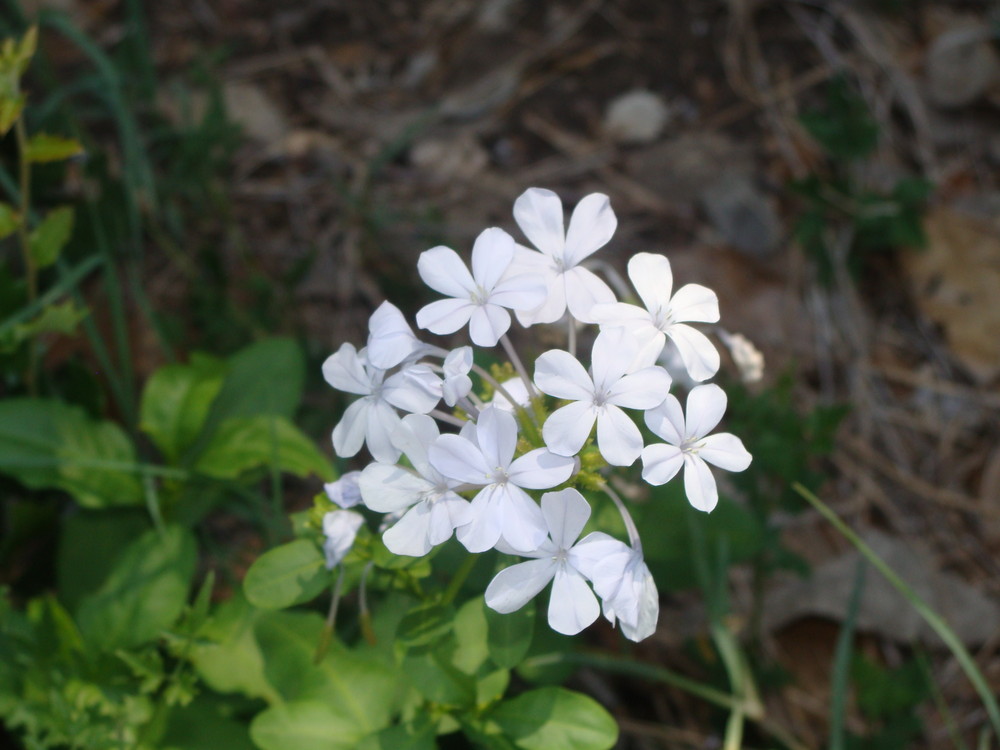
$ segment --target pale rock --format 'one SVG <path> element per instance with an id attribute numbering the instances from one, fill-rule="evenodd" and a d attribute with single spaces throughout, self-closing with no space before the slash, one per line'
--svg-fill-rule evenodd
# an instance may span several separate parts
<path id="1" fill-rule="evenodd" d="M 489 153 L 473 137 L 462 135 L 454 139 L 432 138 L 420 141 L 413 146 L 410 152 L 410 162 L 417 168 L 440 180 L 449 180 L 453 179 L 468 180 L 482 172 L 489 163 Z"/>
<path id="2" fill-rule="evenodd" d="M 780 246 L 782 231 L 781 222 L 773 206 L 747 175 L 726 174 L 703 190 L 700 196 L 701 203 L 713 226 L 729 245 L 752 256 L 765 257 L 774 253 Z"/>
<path id="3" fill-rule="evenodd" d="M 225 85 L 223 95 L 227 114 L 232 121 L 241 126 L 245 134 L 251 138 L 269 144 L 276 143 L 284 138 L 289 129 L 284 115 L 266 93 L 259 87 L 249 83 L 238 82 Z"/>
<path id="4" fill-rule="evenodd" d="M 936 106 L 947 109 L 963 107 L 974 102 L 985 94 L 1000 81 L 1000 59 L 992 46 L 993 33 L 988 25 L 975 22 L 965 22 L 946 31 L 935 38 L 928 51 L 925 63 L 926 88 L 929 100 Z"/>
<path id="5" fill-rule="evenodd" d="M 671 111 L 661 96 L 647 90 L 632 90 L 617 97 L 608 104 L 603 125 L 604 131 L 615 141 L 626 144 L 647 144 L 656 140 L 662 133 L 671 118 Z"/>

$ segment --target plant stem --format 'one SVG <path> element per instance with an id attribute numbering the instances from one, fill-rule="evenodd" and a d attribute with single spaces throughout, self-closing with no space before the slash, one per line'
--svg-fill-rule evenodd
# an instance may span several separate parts
<path id="1" fill-rule="evenodd" d="M 601 487 L 614 503 L 620 514 L 629 536 L 630 543 L 633 548 L 641 554 L 642 550 L 641 540 L 636 526 L 624 502 L 614 489 L 607 482 L 603 482 Z"/>
<path id="2" fill-rule="evenodd" d="M 479 555 L 475 554 L 471 554 L 466 556 L 461 564 L 452 577 L 447 587 L 442 596 L 441 603 L 446 605 L 453 602 L 462 586 L 475 565 L 478 561 Z"/>
<path id="3" fill-rule="evenodd" d="M 18 236 L 25 268 L 28 304 L 33 306 L 38 295 L 37 280 L 37 267 L 31 251 L 28 224 L 30 205 L 31 172 L 27 152 L 28 143 L 23 118 L 19 117 L 15 123 L 15 129 L 19 160 L 19 203 L 20 221 L 18 227 Z M 33 396 L 37 395 L 37 349 L 35 339 L 31 338 L 27 341 L 28 351 L 28 363 L 25 378 L 29 394 Z"/>
<path id="4" fill-rule="evenodd" d="M 521 360 L 517 354 L 508 336 L 506 334 L 500 337 L 500 341 L 512 364 L 525 384 L 529 396 L 534 397 L 539 395 Z"/>

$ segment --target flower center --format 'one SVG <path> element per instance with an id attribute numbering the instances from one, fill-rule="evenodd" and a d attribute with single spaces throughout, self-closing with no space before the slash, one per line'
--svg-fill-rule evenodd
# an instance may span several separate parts
<path id="1" fill-rule="evenodd" d="M 700 449 L 704 446 L 704 441 L 698 442 L 702 439 L 695 437 L 687 437 L 682 443 L 680 447 L 682 452 L 692 454 L 692 455 L 697 454 Z"/>
<path id="2" fill-rule="evenodd" d="M 483 305 L 487 303 L 490 295 L 481 285 L 477 285 L 470 295 L 470 301 L 476 305 Z"/>
<path id="3" fill-rule="evenodd" d="M 652 315 L 652 324 L 661 331 L 664 332 L 674 323 L 672 311 L 669 306 L 665 308 L 661 307 L 657 307 L 655 311 Z"/>
<path id="4" fill-rule="evenodd" d="M 494 468 L 492 476 L 489 476 L 488 479 L 491 479 L 493 484 L 499 485 L 501 486 L 506 484 L 509 479 L 509 474 L 504 467 L 499 466 Z"/>

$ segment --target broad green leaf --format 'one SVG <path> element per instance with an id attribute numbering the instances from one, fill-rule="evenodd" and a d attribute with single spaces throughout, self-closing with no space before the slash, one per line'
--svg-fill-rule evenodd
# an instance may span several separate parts
<path id="1" fill-rule="evenodd" d="M 0 240 L 14 233 L 20 225 L 21 219 L 18 213 L 8 204 L 4 202 L 0 202 Z"/>
<path id="2" fill-rule="evenodd" d="M 488 636 L 488 610 L 482 596 L 475 596 L 462 605 L 452 619 L 452 628 L 457 646 L 454 661 L 457 667 L 466 673 L 474 674 L 489 661 Z"/>
<path id="3" fill-rule="evenodd" d="M 409 722 L 390 727 L 367 737 L 357 746 L 357 750 L 437 750 L 437 745 L 435 741 L 436 731 L 436 725 L 423 716 L 414 722 Z"/>
<path id="4" fill-rule="evenodd" d="M 250 726 L 250 735 L 255 745 L 262 750 L 356 750 L 357 744 L 364 735 L 359 733 L 356 726 L 328 703 L 311 700 L 274 705 L 256 716 Z"/>
<path id="5" fill-rule="evenodd" d="M 314 474 L 327 481 L 332 481 L 334 474 L 329 460 L 318 450 L 313 441 L 286 419 L 276 415 L 259 415 L 254 417 L 231 418 L 222 423 L 197 460 L 195 468 L 198 472 L 218 479 L 234 479 L 247 471 L 274 465 L 281 471 L 304 477 Z"/>
<path id="6" fill-rule="evenodd" d="M 280 701 L 280 696 L 267 679 L 264 672 L 264 659 L 253 629 L 263 612 L 253 607 L 241 596 L 237 595 L 219 606 L 190 649 L 189 656 L 198 673 L 208 686 L 221 693 L 238 692 L 252 698 L 260 698 L 272 703 Z"/>
<path id="7" fill-rule="evenodd" d="M 516 746 L 525 750 L 609 750 L 617 741 L 618 729 L 614 718 L 599 704 L 588 696 L 559 687 L 544 687 L 524 693 L 499 705 L 490 718 Z"/>
<path id="8" fill-rule="evenodd" d="M 502 614 L 486 607 L 485 612 L 488 628 L 488 642 L 490 659 L 499 667 L 512 668 L 517 666 L 525 657 L 531 646 L 535 625 L 536 602 L 532 601 L 514 613 Z"/>
<path id="9" fill-rule="evenodd" d="M 254 750 L 246 723 L 232 717 L 234 707 L 226 703 L 225 699 L 200 692 L 198 699 L 185 706 L 175 707 L 170 711 L 168 724 L 164 735 L 155 746 L 161 750 Z"/>
<path id="10" fill-rule="evenodd" d="M 97 591 L 83 599 L 77 613 L 77 619 L 87 641 L 99 649 L 131 648 L 153 640 L 176 621 L 184 609 L 197 555 L 195 542 L 190 532 L 178 526 L 167 526 L 162 531 L 152 530 L 137 538 L 123 553 L 109 576 Z"/>
<path id="11" fill-rule="evenodd" d="M 324 619 L 315 613 L 293 612 L 268 612 L 262 614 L 255 626 L 255 633 L 265 659 L 265 673 L 269 681 L 289 704 L 304 701 L 319 701 L 326 705 L 343 729 L 343 734 L 355 742 L 386 727 L 396 710 L 400 688 L 400 676 L 376 656 L 358 649 L 348 650 L 334 638 L 320 663 L 315 663 L 315 653 L 324 628 Z"/>
<path id="12" fill-rule="evenodd" d="M 19 118 L 23 110 L 26 103 L 26 98 L 24 94 L 16 94 L 9 97 L 0 96 L 0 137 L 4 136 Z"/>
<path id="13" fill-rule="evenodd" d="M 29 250 L 37 268 L 45 268 L 55 263 L 72 234 L 74 219 L 74 209 L 70 206 L 64 206 L 51 210 L 42 221 L 31 233 L 29 237 Z"/>
<path id="14" fill-rule="evenodd" d="M 74 300 L 68 300 L 61 303 L 56 303 L 46 306 L 34 319 L 16 326 L 14 330 L 14 335 L 17 340 L 22 341 L 46 333 L 57 333 L 65 335 L 72 335 L 83 320 L 88 316 L 90 311 L 86 308 L 78 307 Z"/>
<path id="15" fill-rule="evenodd" d="M 209 428 L 213 429 L 227 419 L 234 417 L 249 417 L 267 414 L 292 418 L 301 400 L 305 375 L 305 365 L 302 352 L 297 343 L 289 339 L 268 339 L 251 345 L 234 355 L 229 361 L 229 369 L 218 397 L 212 405 Z"/>
<path id="16" fill-rule="evenodd" d="M 476 681 L 472 676 L 461 671 L 453 664 L 451 651 L 445 643 L 438 646 L 407 653 L 402 662 L 402 671 L 414 689 L 431 702 L 445 705 L 467 707 L 475 704 L 477 696 Z"/>
<path id="17" fill-rule="evenodd" d="M 326 568 L 324 554 L 313 541 L 300 539 L 269 550 L 254 562 L 244 578 L 243 589 L 248 601 L 255 606 L 265 609 L 282 609 L 311 600 L 330 584 L 331 578 Z"/>
<path id="18" fill-rule="evenodd" d="M 98 508 L 137 504 L 142 501 L 142 489 L 136 473 L 134 447 L 121 429 L 113 423 L 92 420 L 81 409 L 56 400 L 17 398 L 0 402 L 0 472 L 12 476 L 31 489 L 61 489 L 71 494 L 83 507 Z"/>
<path id="19" fill-rule="evenodd" d="M 64 160 L 83 153 L 83 146 L 74 139 L 40 133 L 29 138 L 24 154 L 24 158 L 33 163 L 43 163 Z"/>
<path id="20" fill-rule="evenodd" d="M 170 462 L 176 462 L 182 454 L 194 441 L 203 428 L 211 405 L 221 389 L 226 368 L 222 361 L 207 355 L 193 354 L 189 364 L 175 364 L 162 367 L 149 378 L 143 392 L 140 409 L 140 427 Z"/>
<path id="21" fill-rule="evenodd" d="M 408 611 L 400 623 L 396 636 L 396 642 L 408 648 L 427 645 L 440 641 L 452 632 L 455 612 L 451 606 L 429 603 L 419 605 Z"/>

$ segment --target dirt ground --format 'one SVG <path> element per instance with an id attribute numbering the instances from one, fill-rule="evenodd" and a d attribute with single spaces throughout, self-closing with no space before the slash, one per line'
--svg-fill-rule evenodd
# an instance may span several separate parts
<path id="1" fill-rule="evenodd" d="M 280 319 L 331 352 L 343 340 L 361 341 L 368 314 L 387 297 L 411 314 L 429 298 L 413 273 L 418 253 L 442 241 L 464 253 L 479 230 L 495 224 L 514 232 L 512 201 L 531 185 L 557 190 L 568 207 L 590 191 L 609 194 L 620 228 L 602 257 L 620 272 L 635 251 L 667 253 L 679 283 L 700 282 L 718 291 L 725 326 L 752 339 L 768 363 L 758 391 L 793 371 L 798 405 L 851 403 L 826 470 L 825 496 L 847 522 L 871 538 L 960 630 L 988 678 L 1000 689 L 1000 596 L 1000 66 L 995 45 L 999 8 L 988 2 L 796 2 L 792 0 L 584 0 L 578 3 L 507 0 L 304 0 L 290 6 L 259 0 L 170 0 L 147 5 L 159 78 L 167 82 L 214 51 L 227 109 L 245 132 L 229 187 L 237 232 L 219 243 L 236 292 L 246 263 L 280 279 L 296 264 L 310 264 Z M 801 114 L 822 104 L 831 81 L 840 77 L 860 93 L 878 125 L 878 148 L 852 168 L 857 181 L 880 190 L 907 176 L 928 179 L 934 187 L 923 213 L 927 247 L 880 254 L 853 280 L 841 266 L 826 285 L 794 239 L 802 203 L 788 185 L 828 168 L 825 156 L 802 124 Z M 781 616 L 770 623 L 765 649 L 794 676 L 768 699 L 769 715 L 813 748 L 825 742 L 831 659 L 846 593 L 815 597 L 787 588 Z M 674 691 L 646 689 L 587 672 L 582 679 L 622 720 L 624 748 L 713 747 L 704 707 Z M 849 589 L 848 545 L 815 513 L 787 518 L 786 542 L 813 564 L 828 590 Z M 973 692 L 946 651 L 926 637 L 933 670 L 960 730 L 972 733 L 986 721 Z M 872 611 L 859 621 L 862 649 L 891 666 L 922 637 L 918 626 Z M 658 636 L 642 650 L 643 659 L 684 671 L 686 657 L 670 624 L 692 618 L 682 598 L 668 604 Z M 105 43 L 114 43 L 114 2 L 77 5 L 79 22 Z M 930 709 L 924 713 L 926 748 L 949 745 L 942 715 Z M 184 280 L 167 261 L 153 270 L 165 291 Z M 853 228 L 846 223 L 828 227 L 833 247 L 849 246 Z M 611 116 L 619 97 L 638 90 L 631 111 Z M 735 575 L 735 602 L 747 584 Z"/>

